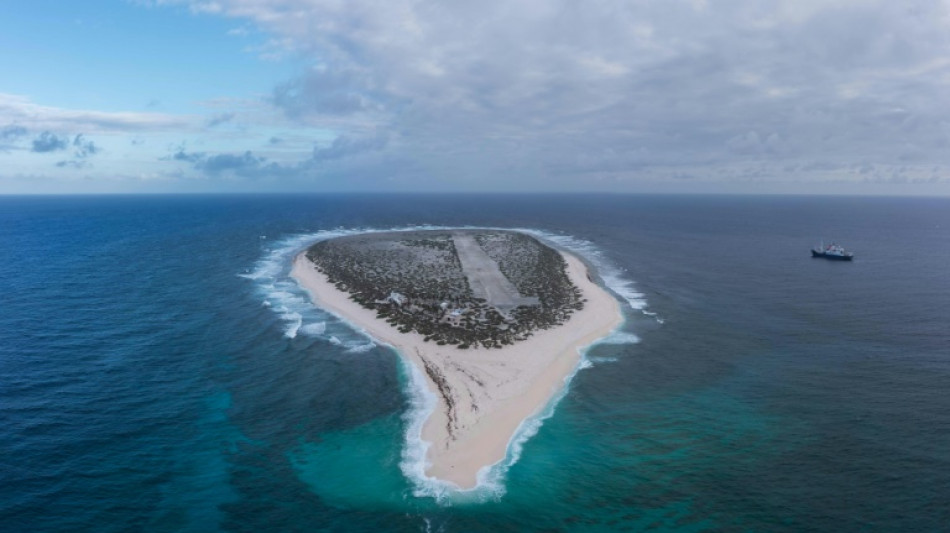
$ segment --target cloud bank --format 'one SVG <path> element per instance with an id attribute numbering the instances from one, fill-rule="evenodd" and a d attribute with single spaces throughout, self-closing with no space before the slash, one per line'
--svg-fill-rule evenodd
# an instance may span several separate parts
<path id="1" fill-rule="evenodd" d="M 432 174 L 478 175 L 497 184 L 518 175 L 528 184 L 583 188 L 585 180 L 610 178 L 622 182 L 690 174 L 711 177 L 714 168 L 738 178 L 751 173 L 766 179 L 859 179 L 862 167 L 909 173 L 912 166 L 945 169 L 950 131 L 950 102 L 945 97 L 950 77 L 950 10 L 942 2 L 822 1 L 805 0 L 762 2 L 752 0 L 635 2 L 616 0 L 576 1 L 470 2 L 334 0 L 194 0 L 186 3 L 195 11 L 249 20 L 274 36 L 275 43 L 312 58 L 310 70 L 275 87 L 270 101 L 295 120 L 313 125 L 332 120 L 347 134 L 375 129 L 390 139 L 389 148 L 406 155 Z"/>
<path id="2" fill-rule="evenodd" d="M 232 18 L 245 36 L 251 27 L 271 38 L 260 50 L 269 59 L 283 55 L 303 58 L 305 67 L 291 79 L 275 80 L 272 92 L 259 98 L 254 120 L 240 110 L 220 108 L 200 119 L 153 113 L 111 113 L 58 110 L 0 94 L 0 123 L 22 124 L 32 132 L 169 132 L 180 136 L 217 135 L 199 151 L 153 154 L 152 162 L 208 178 L 277 179 L 291 187 L 318 189 L 473 190 L 717 190 L 809 192 L 836 183 L 853 192 L 873 192 L 875 184 L 934 185 L 933 191 L 950 192 L 950 6 L 950 2 L 857 0 L 721 0 L 591 0 L 456 1 L 412 0 L 151 0 L 150 6 L 184 6 L 200 16 Z M 59 149 L 59 137 L 35 138 L 34 146 Z"/>

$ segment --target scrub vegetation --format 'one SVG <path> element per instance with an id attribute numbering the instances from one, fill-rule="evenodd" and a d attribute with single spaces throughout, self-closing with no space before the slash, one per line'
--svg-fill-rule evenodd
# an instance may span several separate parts
<path id="1" fill-rule="evenodd" d="M 561 254 L 528 235 L 509 231 L 467 230 L 375 233 L 335 238 L 314 244 L 306 255 L 337 289 L 350 294 L 350 298 L 367 308 L 375 310 L 378 316 L 403 332 L 418 332 L 428 341 L 464 349 L 500 347 L 526 339 L 538 329 L 547 329 L 564 323 L 574 311 L 583 308 L 583 299 L 579 289 L 572 284 L 566 272 L 566 264 Z M 473 295 L 472 284 L 492 283 L 481 269 L 465 270 L 456 247 L 456 237 L 474 238 L 482 250 L 525 301 L 537 302 L 531 305 L 503 306 Z"/>

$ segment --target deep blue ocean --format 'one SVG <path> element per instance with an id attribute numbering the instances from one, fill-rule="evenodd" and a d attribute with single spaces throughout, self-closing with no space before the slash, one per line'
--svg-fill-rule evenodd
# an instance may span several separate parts
<path id="1" fill-rule="evenodd" d="M 816 197 L 301 195 L 247 196 L 0 197 L 0 532 L 417 531 L 950 531 L 950 199 Z M 528 428 L 489 484 L 470 495 L 441 493 L 411 473 L 413 450 L 407 438 L 421 408 L 412 380 L 395 353 L 310 304 L 287 274 L 291 256 L 310 241 L 348 231 L 417 227 L 462 226 L 522 228 L 587 257 L 622 304 L 627 323 L 604 343 L 592 347 L 564 396 Z M 810 258 L 809 249 L 821 240 L 839 242 L 857 254 L 852 264 Z"/>

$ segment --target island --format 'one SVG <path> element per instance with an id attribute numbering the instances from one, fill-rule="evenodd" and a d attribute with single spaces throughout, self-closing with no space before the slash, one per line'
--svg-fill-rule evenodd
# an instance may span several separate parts
<path id="1" fill-rule="evenodd" d="M 581 350 L 612 331 L 622 322 L 618 301 L 596 283 L 587 266 L 578 256 L 552 248 L 530 235 L 518 231 L 460 229 L 363 233 L 320 241 L 295 257 L 291 274 L 318 305 L 355 324 L 380 341 L 393 347 L 421 372 L 439 404 L 423 425 L 422 438 L 429 443 L 426 474 L 465 489 L 476 487 L 480 470 L 504 459 L 512 437 L 525 419 L 539 413 L 561 389 L 580 363 Z"/>

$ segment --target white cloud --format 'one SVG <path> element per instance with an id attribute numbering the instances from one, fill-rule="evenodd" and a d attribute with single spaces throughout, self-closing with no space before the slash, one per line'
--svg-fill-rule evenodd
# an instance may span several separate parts
<path id="1" fill-rule="evenodd" d="M 221 0 L 185 2 L 195 9 L 243 19 L 276 36 L 288 48 L 311 55 L 313 70 L 276 88 L 273 102 L 311 124 L 334 117 L 339 129 L 361 135 L 375 128 L 398 141 L 389 144 L 425 167 L 444 169 L 456 161 L 500 176 L 573 172 L 580 184 L 586 172 L 686 167 L 756 161 L 776 171 L 806 159 L 831 159 L 843 163 L 868 159 L 895 165 L 902 157 L 942 165 L 949 163 L 945 149 L 950 107 L 944 96 L 949 73 L 948 7 L 929 2 L 817 1 L 634 2 L 607 0 L 581 3 L 564 1 L 482 2 L 330 0 Z M 894 143 L 895 135 L 909 142 Z"/>
<path id="2" fill-rule="evenodd" d="M 339 175 L 358 167 L 366 186 L 396 181 L 417 188 L 438 185 L 489 189 L 558 187 L 579 190 L 594 182 L 634 190 L 638 181 L 671 179 L 676 182 L 797 179 L 804 183 L 833 179 L 868 181 L 869 176 L 849 169 L 873 168 L 876 177 L 908 164 L 928 169 L 897 175 L 931 176 L 933 167 L 950 168 L 950 100 L 950 4 L 925 1 L 888 2 L 881 0 L 687 0 L 651 1 L 485 0 L 477 2 L 439 0 L 151 0 L 150 5 L 185 5 L 195 12 L 233 18 L 241 31 L 259 30 L 271 38 L 260 53 L 274 59 L 286 54 L 307 57 L 307 70 L 277 85 L 268 100 L 303 131 L 318 127 L 331 133 L 313 142 L 300 162 L 313 157 L 335 137 L 347 156 L 322 158 Z M 99 131 L 198 127 L 203 121 L 157 114 L 117 114 L 58 110 L 0 96 L 0 124 L 25 124 L 25 116 L 44 117 L 30 131 Z M 241 154 L 275 148 L 269 132 L 258 147 L 243 145 L 216 153 Z M 217 116 L 234 117 L 225 108 Z"/>
<path id="3" fill-rule="evenodd" d="M 192 119 L 187 117 L 154 113 L 116 112 L 106 112 L 90 110 L 74 110 L 41 105 L 33 102 L 28 98 L 23 96 L 0 93 L 0 124 L 7 123 L 19 124 L 32 130 L 71 131 L 79 131 L 93 133 L 116 133 L 158 131 L 169 131 L 182 128 L 189 125 Z"/>

